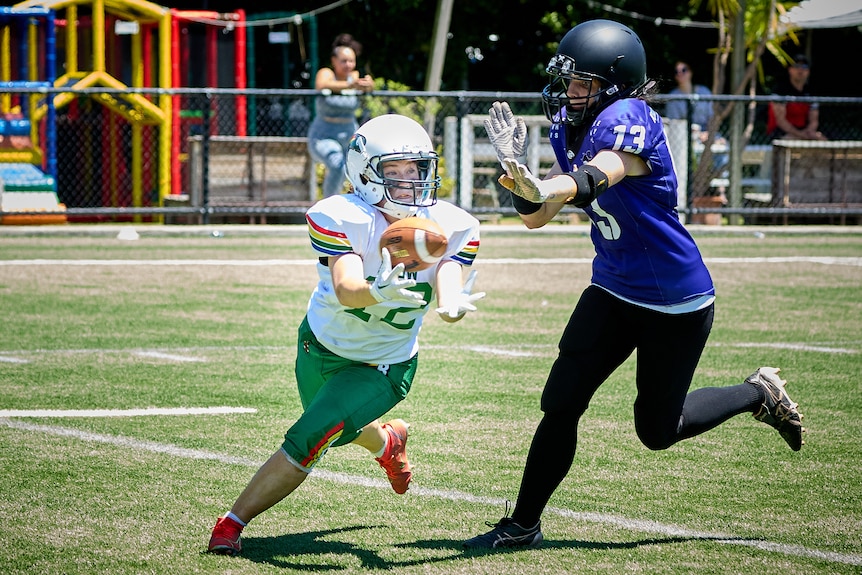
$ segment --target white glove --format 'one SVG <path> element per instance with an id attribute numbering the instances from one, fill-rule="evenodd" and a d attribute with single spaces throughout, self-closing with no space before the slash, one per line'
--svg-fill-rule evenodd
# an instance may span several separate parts
<path id="1" fill-rule="evenodd" d="M 541 186 L 542 181 L 537 178 L 530 172 L 529 168 L 513 159 L 510 158 L 503 161 L 503 166 L 508 174 L 503 176 L 498 181 L 505 187 L 515 194 L 533 203 L 542 203 L 548 200 L 550 195 L 542 191 Z"/>
<path id="2" fill-rule="evenodd" d="M 486 296 L 486 292 L 479 292 L 475 294 L 471 294 L 474 282 L 477 274 L 477 270 L 472 270 L 469 275 L 460 293 L 450 302 L 448 306 L 438 307 L 435 311 L 442 316 L 447 316 L 452 319 L 460 317 L 469 311 L 476 311 L 476 306 L 472 303 Z"/>
<path id="3" fill-rule="evenodd" d="M 505 159 L 516 159 L 522 163 L 526 162 L 527 138 L 528 134 L 526 125 L 522 117 L 515 117 L 507 102 L 494 102 L 489 110 L 489 117 L 483 122 L 490 141 L 494 147 L 499 161 L 503 164 Z"/>
<path id="4" fill-rule="evenodd" d="M 421 294 L 407 289 L 416 285 L 416 280 L 401 277 L 404 272 L 404 264 L 400 263 L 393 268 L 391 262 L 391 255 L 385 247 L 381 249 L 382 262 L 377 275 L 370 287 L 370 293 L 378 303 L 386 301 L 397 302 L 406 306 L 418 308 L 424 306 L 427 302 L 423 300 Z"/>

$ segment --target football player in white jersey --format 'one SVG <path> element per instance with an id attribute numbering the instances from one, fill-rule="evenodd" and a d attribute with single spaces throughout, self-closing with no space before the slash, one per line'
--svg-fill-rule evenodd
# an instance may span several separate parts
<path id="1" fill-rule="evenodd" d="M 228 512 L 217 520 L 209 544 L 209 552 L 232 555 L 241 552 L 240 532 L 249 521 L 295 491 L 330 447 L 354 443 L 373 453 L 397 494 L 405 493 L 413 474 L 405 451 L 408 425 L 399 418 L 382 424 L 377 420 L 408 395 L 418 364 L 418 336 L 424 317 L 433 300 L 437 314 L 446 322 L 459 321 L 485 293 L 472 293 L 475 270 L 463 281 L 463 270 L 471 266 L 479 247 L 479 222 L 463 209 L 436 199 L 441 180 L 437 174 L 438 157 L 425 128 L 406 116 L 390 114 L 372 119 L 359 128 L 349 144 L 346 171 L 354 193 L 328 197 L 315 204 L 306 214 L 311 245 L 319 256 L 319 282 L 310 297 L 306 316 L 299 328 L 295 371 L 303 412 L 286 433 L 282 445 L 257 472 Z M 414 216 L 431 219 L 443 229 L 448 241 L 446 253 L 437 265 L 414 273 L 404 273 L 404 263 L 392 267 L 388 250 L 380 249 L 380 236 L 392 222 Z"/>

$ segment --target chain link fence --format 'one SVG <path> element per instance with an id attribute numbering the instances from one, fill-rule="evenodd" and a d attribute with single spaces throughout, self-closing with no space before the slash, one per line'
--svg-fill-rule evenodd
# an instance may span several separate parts
<path id="1" fill-rule="evenodd" d="M 321 196 L 322 168 L 308 156 L 306 135 L 319 93 L 311 90 L 157 89 L 116 90 L 92 88 L 71 93 L 52 88 L 22 89 L 0 93 L 6 112 L 0 115 L 0 180 L 3 184 L 2 223 L 21 223 L 34 214 L 62 216 L 65 221 L 161 221 L 169 223 L 262 222 L 299 222 L 308 206 Z M 766 113 L 770 100 L 790 101 L 786 98 L 715 96 L 710 99 L 718 113 L 730 104 L 734 109 L 712 127 L 698 127 L 685 120 L 664 121 L 680 180 L 680 212 L 691 223 L 858 223 L 862 214 L 862 98 L 818 98 L 822 131 L 830 139 L 825 142 L 771 141 L 766 137 Z M 526 117 L 530 127 L 529 166 L 541 174 L 553 163 L 540 97 L 533 93 L 446 92 L 403 92 L 382 90 L 361 97 L 360 122 L 386 112 L 411 116 L 427 127 L 440 154 L 444 187 L 440 195 L 488 219 L 514 213 L 509 196 L 496 182 L 500 169 L 481 123 L 492 101 L 506 99 L 516 114 Z M 671 96 L 656 95 L 652 104 L 660 114 Z M 49 114 L 45 103 L 61 95 L 64 104 Z M 50 192 L 57 198 L 53 203 L 35 195 Z M 704 130 L 720 136 L 717 140 L 699 137 Z M 578 210 L 566 208 L 566 217 L 578 218 Z"/>

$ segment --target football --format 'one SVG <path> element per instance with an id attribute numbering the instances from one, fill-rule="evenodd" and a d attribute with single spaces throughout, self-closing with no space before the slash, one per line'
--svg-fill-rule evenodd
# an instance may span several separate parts
<path id="1" fill-rule="evenodd" d="M 400 263 L 404 263 L 406 272 L 414 272 L 426 269 L 436 264 L 446 252 L 448 241 L 444 231 L 437 223 L 429 219 L 417 217 L 409 217 L 397 221 L 388 226 L 381 236 L 380 243 L 381 248 L 385 248 L 390 252 L 393 268 Z"/>

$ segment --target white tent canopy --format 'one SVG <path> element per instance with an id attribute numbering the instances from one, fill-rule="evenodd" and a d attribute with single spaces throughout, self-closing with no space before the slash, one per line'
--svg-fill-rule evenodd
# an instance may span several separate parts
<path id="1" fill-rule="evenodd" d="M 781 21 L 786 27 L 807 29 L 820 28 L 836 28 L 862 26 L 862 3 L 858 0 L 804 0 L 781 17 Z"/>

